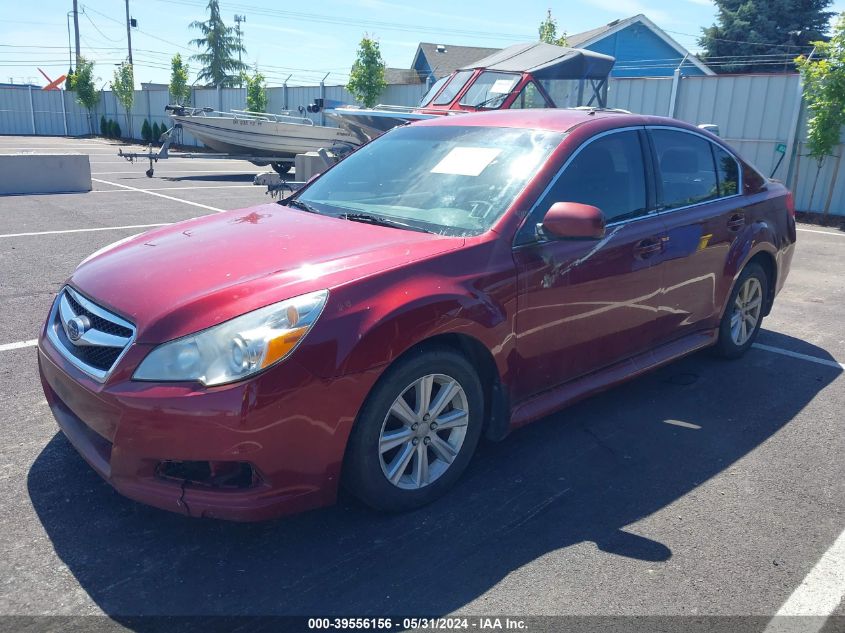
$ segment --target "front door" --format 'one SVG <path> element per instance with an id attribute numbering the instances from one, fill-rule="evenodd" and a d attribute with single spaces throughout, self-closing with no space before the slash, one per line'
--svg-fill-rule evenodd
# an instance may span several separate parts
<path id="1" fill-rule="evenodd" d="M 648 174 L 643 131 L 635 128 L 602 134 L 580 147 L 532 211 L 527 223 L 517 236 L 514 253 L 518 274 L 517 350 L 519 367 L 512 383 L 515 402 L 649 349 L 655 338 L 654 328 L 662 282 L 660 266 L 655 266 L 665 248 L 666 236 L 662 220 L 653 210 L 653 198 Z M 534 228 L 554 202 L 579 202 L 601 208 L 608 224 L 604 239 L 544 239 L 534 234 Z"/>

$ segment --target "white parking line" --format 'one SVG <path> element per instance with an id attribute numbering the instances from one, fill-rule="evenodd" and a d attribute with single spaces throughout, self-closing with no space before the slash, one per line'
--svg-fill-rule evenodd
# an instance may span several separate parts
<path id="1" fill-rule="evenodd" d="M 173 187 L 167 187 L 144 189 L 143 192 L 156 191 L 187 190 L 213 189 L 236 188 L 255 188 L 255 185 L 217 185 L 205 186 L 201 185 L 197 186 Z M 121 189 L 116 189 L 112 190 L 94 190 L 89 193 L 127 193 L 127 190 Z"/>
<path id="2" fill-rule="evenodd" d="M 33 339 L 26 341 L 20 342 L 0 345 L 0 351 L 5 351 L 23 348 L 29 347 L 37 345 L 37 339 Z"/>
<path id="3" fill-rule="evenodd" d="M 205 209 L 217 212 L 223 212 L 226 210 L 190 201 L 166 195 L 153 191 L 146 190 L 122 184 L 107 181 L 96 178 L 92 178 L 93 181 L 133 191 L 141 192 L 149 195 L 183 203 L 188 205 Z"/>
<path id="4" fill-rule="evenodd" d="M 757 343 L 753 343 L 754 348 L 783 355 L 832 367 L 837 368 L 845 369 L 845 364 L 830 360 L 803 354 L 780 348 Z"/>
<path id="5" fill-rule="evenodd" d="M 254 169 L 247 168 L 241 169 L 219 169 L 208 168 L 196 170 L 167 169 L 167 174 L 178 173 L 200 173 L 212 175 L 221 174 L 246 174 L 253 175 L 259 173 Z M 138 170 L 131 170 L 98 172 L 92 172 L 92 175 L 108 175 L 113 174 L 132 175 L 136 175 L 140 173 Z"/>
<path id="6" fill-rule="evenodd" d="M 845 237 L 845 233 L 840 232 L 826 231 L 810 229 L 800 228 L 796 228 L 797 231 L 820 234 L 834 236 Z"/>
<path id="7" fill-rule="evenodd" d="M 29 232 L 6 234 L 0 234 L 0 238 L 9 238 L 33 236 L 74 233 L 95 232 L 102 231 L 147 228 L 166 226 L 172 223 L 156 223 L 154 224 L 132 225 L 78 229 L 58 230 L 35 232 Z"/>
<path id="8" fill-rule="evenodd" d="M 843 531 L 819 560 L 809 573 L 781 607 L 765 629 L 764 633 L 815 633 L 823 628 L 831 615 L 845 597 L 845 531 Z M 803 616 L 799 621 L 795 616 Z"/>

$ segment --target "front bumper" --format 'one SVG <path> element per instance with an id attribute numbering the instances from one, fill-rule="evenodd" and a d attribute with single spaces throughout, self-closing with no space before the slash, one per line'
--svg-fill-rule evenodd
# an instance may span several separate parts
<path id="1" fill-rule="evenodd" d="M 243 383 L 214 388 L 185 383 L 162 384 L 131 381 L 130 371 L 116 371 L 105 384 L 98 383 L 74 367 L 43 336 L 39 342 L 39 367 L 44 394 L 61 429 L 84 459 L 120 493 L 135 500 L 167 510 L 194 516 L 246 521 L 267 519 L 334 503 L 346 442 L 354 419 L 376 377 L 371 372 L 329 380 L 319 379 L 291 359 Z M 258 475 L 252 485 L 244 488 L 224 488 L 163 478 L 159 466 L 165 461 L 247 462 Z M 121 364 L 134 366 L 148 350 L 133 348 Z"/>

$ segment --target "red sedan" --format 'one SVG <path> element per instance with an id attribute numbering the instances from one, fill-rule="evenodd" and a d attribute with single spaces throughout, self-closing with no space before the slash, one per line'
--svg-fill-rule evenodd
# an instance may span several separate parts
<path id="1" fill-rule="evenodd" d="M 150 231 L 103 249 L 81 264 L 58 295 L 39 339 L 39 363 L 45 395 L 62 430 L 88 463 L 123 495 L 187 515 L 243 520 L 264 519 L 333 503 L 341 484 L 372 507 L 393 511 L 422 506 L 444 493 L 464 472 L 482 435 L 494 440 L 569 403 L 707 346 L 731 358 L 748 350 L 788 273 L 796 239 L 792 196 L 783 185 L 763 177 L 718 138 L 679 121 L 603 111 L 516 110 L 440 118 L 395 129 L 351 155 L 284 202 L 213 215 Z"/>

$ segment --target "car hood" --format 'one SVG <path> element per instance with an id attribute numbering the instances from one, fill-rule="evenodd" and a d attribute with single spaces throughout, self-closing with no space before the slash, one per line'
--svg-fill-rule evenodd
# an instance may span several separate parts
<path id="1" fill-rule="evenodd" d="M 92 255 L 77 268 L 68 283 L 93 300 L 136 324 L 138 343 L 158 343 L 195 332 L 266 305 L 312 291 L 336 287 L 367 276 L 460 247 L 462 239 L 350 221 L 314 214 L 273 203 L 253 208 L 206 216 L 160 228 L 116 243 Z"/>

